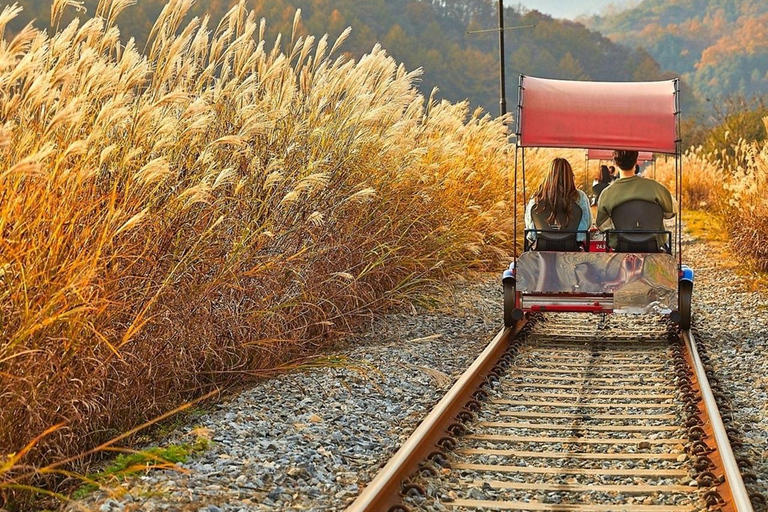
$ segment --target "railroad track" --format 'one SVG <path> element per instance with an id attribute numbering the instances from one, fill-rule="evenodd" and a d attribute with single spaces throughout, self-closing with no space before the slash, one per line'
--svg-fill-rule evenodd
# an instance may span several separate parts
<path id="1" fill-rule="evenodd" d="M 557 314 L 501 331 L 357 499 L 347 512 L 379 511 L 490 510 L 672 512 L 711 510 L 749 512 L 753 511 L 691 334 L 660 323 L 649 327 L 637 322 L 630 332 L 623 332 L 583 315 Z"/>

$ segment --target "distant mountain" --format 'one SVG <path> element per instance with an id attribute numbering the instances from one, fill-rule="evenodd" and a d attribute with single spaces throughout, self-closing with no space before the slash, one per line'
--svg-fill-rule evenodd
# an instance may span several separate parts
<path id="1" fill-rule="evenodd" d="M 635 7 L 614 14 L 594 17 L 584 20 L 589 27 L 606 35 L 613 41 L 632 48 L 643 47 L 658 61 L 662 68 L 676 71 L 683 75 L 701 98 L 713 99 L 734 95 L 750 96 L 768 94 L 768 2 L 764 0 L 646 0 Z"/>
<path id="2" fill-rule="evenodd" d="M 493 0 L 248 0 L 247 5 L 267 20 L 267 41 L 273 41 L 279 31 L 289 38 L 295 10 L 301 8 L 303 17 L 298 32 L 319 36 L 328 33 L 333 40 L 349 25 L 353 33 L 341 49 L 354 59 L 369 51 L 378 41 L 396 59 L 410 69 L 423 68 L 422 90 L 427 96 L 435 86 L 440 88 L 439 96 L 454 101 L 468 98 L 473 105 L 482 107 L 494 115 L 498 113 L 498 37 L 496 32 L 468 34 L 468 30 L 491 29 L 497 26 L 497 2 Z M 536 25 L 536 27 L 506 31 L 506 72 L 509 86 L 507 96 L 511 111 L 515 105 L 517 77 L 518 73 L 555 78 L 610 80 L 651 80 L 665 77 L 658 64 L 647 52 L 618 45 L 596 32 L 588 30 L 580 23 L 553 19 L 536 11 L 526 11 L 521 7 L 505 9 L 505 26 Z M 142 49 L 152 25 L 167 0 L 142 0 L 126 9 L 117 20 L 126 41 L 129 35 L 135 37 Z M 40 28 L 49 28 L 50 0 L 16 0 L 26 11 L 9 25 L 9 30 L 16 31 L 35 17 Z M 211 12 L 213 28 L 222 15 L 234 2 L 230 0 L 198 0 L 192 7 L 189 18 Z M 84 0 L 89 16 L 95 13 L 97 0 Z M 72 8 L 64 24 L 75 15 Z"/>

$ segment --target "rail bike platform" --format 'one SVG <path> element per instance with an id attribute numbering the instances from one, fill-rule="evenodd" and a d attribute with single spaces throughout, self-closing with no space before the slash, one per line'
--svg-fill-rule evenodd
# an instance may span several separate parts
<path id="1" fill-rule="evenodd" d="M 665 253 L 611 253 L 530 251 L 522 254 L 505 274 L 516 276 L 518 306 L 525 311 L 576 311 L 600 313 L 669 314 L 678 308 L 678 271 L 676 257 Z"/>

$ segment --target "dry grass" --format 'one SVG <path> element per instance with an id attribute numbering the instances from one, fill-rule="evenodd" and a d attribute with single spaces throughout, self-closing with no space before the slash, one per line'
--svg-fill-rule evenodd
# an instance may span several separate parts
<path id="1" fill-rule="evenodd" d="M 727 245 L 727 241 L 728 233 L 721 218 L 710 214 L 702 210 L 685 210 L 683 214 L 685 222 L 685 231 L 694 238 L 703 242 L 718 250 L 718 256 L 724 256 Z"/>
<path id="2" fill-rule="evenodd" d="M 759 143 L 740 141 L 734 146 L 736 156 L 731 161 L 725 160 L 723 171 L 729 171 L 727 184 L 728 200 L 724 209 L 734 250 L 754 261 L 755 268 L 762 272 L 768 272 L 768 197 L 765 192 L 768 188 L 768 142 Z"/>
<path id="3" fill-rule="evenodd" d="M 45 34 L 29 28 L 16 35 L 3 34 L 0 50 L 0 107 L 5 124 L 0 127 L 0 447 L 24 455 L 0 471 L 0 480 L 30 467 L 68 459 L 210 390 L 315 351 L 333 337 L 353 329 L 375 312 L 410 300 L 447 274 L 471 268 L 496 268 L 512 248 L 508 176 L 511 157 L 503 123 L 456 104 L 423 100 L 414 87 L 419 72 L 407 72 L 378 47 L 356 62 L 333 56 L 341 42 L 287 37 L 272 44 L 263 40 L 264 24 L 240 2 L 216 27 L 207 18 L 180 25 L 191 0 L 171 0 L 157 21 L 146 54 L 120 42 L 114 17 L 130 1 L 104 1 L 95 16 Z M 7 6 L 0 17 L 0 33 L 18 10 Z M 55 25 L 66 2 L 56 2 L 52 18 Z M 33 447 L 20 451 L 45 431 Z"/>
<path id="4" fill-rule="evenodd" d="M 704 154 L 700 148 L 687 152 L 683 158 L 684 178 L 684 207 L 697 209 L 719 216 L 733 253 L 761 272 L 768 272 L 768 196 L 764 193 L 768 186 L 768 142 L 747 141 L 740 139 L 728 148 L 721 149 L 718 154 Z M 668 164 L 661 166 L 660 178 L 670 186 L 675 185 L 672 160 Z M 764 123 L 768 124 L 768 118 L 764 118 Z"/>
<path id="5" fill-rule="evenodd" d="M 725 196 L 725 182 L 723 178 L 721 167 L 711 155 L 705 154 L 701 148 L 693 148 L 684 154 L 682 158 L 683 174 L 683 209 L 718 211 L 722 209 Z M 675 187 L 675 162 L 673 157 L 656 156 L 656 179 L 666 185 L 668 189 L 674 193 Z"/>

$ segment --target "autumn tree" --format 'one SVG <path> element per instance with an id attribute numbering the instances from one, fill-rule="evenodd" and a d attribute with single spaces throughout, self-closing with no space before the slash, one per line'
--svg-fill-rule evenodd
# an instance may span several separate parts
<path id="1" fill-rule="evenodd" d="M 266 19 L 266 41 L 274 41 L 282 32 L 285 46 L 290 36 L 296 11 L 300 9 L 302 13 L 297 35 L 327 35 L 334 40 L 349 26 L 352 32 L 341 51 L 351 58 L 358 58 L 380 43 L 397 60 L 404 63 L 408 69 L 422 68 L 421 91 L 427 97 L 436 86 L 440 91 L 438 97 L 454 101 L 467 99 L 495 115 L 498 111 L 498 38 L 495 33 L 467 34 L 468 30 L 491 29 L 497 26 L 497 3 L 493 0 L 249 0 L 258 16 Z M 639 74 L 644 79 L 655 79 L 660 70 L 646 53 L 622 47 L 578 23 L 554 19 L 539 12 L 507 7 L 504 15 L 508 26 L 537 25 L 534 29 L 511 31 L 506 36 L 506 68 L 508 81 L 514 82 L 517 74 L 523 73 L 542 77 L 597 80 L 622 79 L 630 80 Z M 134 36 L 139 48 L 143 48 L 152 25 L 165 5 L 165 0 L 142 0 L 121 13 L 118 23 L 121 28 L 123 42 Z M 11 31 L 17 31 L 34 18 L 42 29 L 49 25 L 50 9 L 49 0 L 19 0 L 25 11 L 22 16 L 12 22 Z M 211 30 L 236 0 L 197 0 L 188 17 L 211 15 Z M 84 7 L 94 14 L 98 0 L 85 0 Z M 70 7 L 61 23 L 68 23 L 78 14 Z"/>

